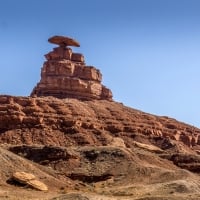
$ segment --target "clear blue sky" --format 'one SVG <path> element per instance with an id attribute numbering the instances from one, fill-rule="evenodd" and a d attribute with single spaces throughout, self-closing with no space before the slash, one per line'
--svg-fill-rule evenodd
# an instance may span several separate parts
<path id="1" fill-rule="evenodd" d="M 45 59 L 43 55 L 49 52 L 55 46 L 46 42 L 50 36 L 57 35 L 63 35 L 70 36 L 78 40 L 81 44 L 81 48 L 74 48 L 74 52 L 80 52 L 85 55 L 86 63 L 94 66 L 101 70 L 103 77 L 103 83 L 113 91 L 114 99 L 128 106 L 153 114 L 169 116 L 181 121 L 200 127 L 200 13 L 200 0 L 55 0 L 1 0 L 0 11 L 0 67 L 1 71 L 0 84 L 0 94 L 5 94 L 23 96 L 29 95 L 32 89 L 40 79 L 40 70 Z"/>

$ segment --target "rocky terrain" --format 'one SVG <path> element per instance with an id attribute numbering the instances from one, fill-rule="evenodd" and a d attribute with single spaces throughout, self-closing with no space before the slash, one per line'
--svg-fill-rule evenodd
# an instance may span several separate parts
<path id="1" fill-rule="evenodd" d="M 53 200 L 136 200 L 195 200 L 200 199 L 200 129 L 178 121 L 166 116 L 155 116 L 126 106 L 121 103 L 112 100 L 112 92 L 105 93 L 100 81 L 92 78 L 97 72 L 96 68 L 89 68 L 89 71 L 94 69 L 94 75 L 86 73 L 87 66 L 83 65 L 83 59 L 80 65 L 74 64 L 75 59 L 62 57 L 54 51 L 46 55 L 48 61 L 43 65 L 41 80 L 34 89 L 30 97 L 19 97 L 0 94 L 0 199 L 11 199 L 15 200 L 26 199 Z M 55 86 L 61 75 L 67 80 L 71 81 L 78 80 L 88 85 L 98 84 L 101 88 L 100 94 L 90 90 L 84 91 L 78 85 L 77 90 L 68 87 L 68 82 L 63 82 Z M 61 51 L 69 51 L 66 46 L 79 46 L 78 42 L 69 38 L 56 36 L 49 39 L 49 42 L 60 45 Z M 74 72 L 68 73 L 69 67 L 65 63 L 83 68 L 82 75 Z M 63 66 L 62 73 L 58 70 L 59 66 Z M 52 67 L 52 75 L 47 71 Z M 59 64 L 64 61 L 64 65 Z"/>

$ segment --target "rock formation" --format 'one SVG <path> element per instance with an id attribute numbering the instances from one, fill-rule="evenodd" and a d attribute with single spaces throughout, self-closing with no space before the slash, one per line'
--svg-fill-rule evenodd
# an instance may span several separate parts
<path id="1" fill-rule="evenodd" d="M 112 101 L 112 92 L 101 84 L 101 73 L 97 68 L 85 66 L 83 54 L 73 53 L 69 46 L 80 46 L 78 42 L 70 38 L 55 36 L 48 41 L 60 46 L 46 55 L 47 60 L 44 64 L 41 74 L 41 80 L 31 93 L 32 97 L 18 97 L 0 94 L 0 199 L 15 200 L 23 196 L 24 200 L 44 199 L 53 200 L 73 199 L 86 200 L 102 199 L 107 200 L 123 199 L 130 200 L 154 200 L 158 199 L 177 200 L 196 200 L 200 198 L 200 129 L 165 116 L 157 116 L 127 107 L 120 103 Z"/>
<path id="2" fill-rule="evenodd" d="M 172 148 L 178 148 L 177 151 L 181 148 L 175 144 L 178 142 L 182 145 L 181 149 L 186 147 L 195 150 L 196 152 L 200 152 L 200 129 L 188 125 L 177 121 L 168 117 L 159 117 L 126 107 L 122 104 L 116 102 L 104 100 L 80 101 L 76 99 L 60 99 L 52 97 L 39 97 L 35 98 L 29 97 L 17 97 L 2 95 L 0 95 L 0 143 L 7 143 L 15 145 L 28 144 L 39 144 L 64 146 L 75 145 L 110 145 L 113 138 L 118 137 L 123 138 L 126 146 L 140 146 L 139 143 L 153 144 L 164 150 Z"/>
<path id="3" fill-rule="evenodd" d="M 112 100 L 112 92 L 107 88 L 101 84 L 102 79 L 102 75 L 99 70 L 92 66 L 86 66 L 84 60 L 84 56 L 81 54 L 72 52 L 72 49 L 67 46 L 80 46 L 78 42 L 73 39 L 67 37 L 59 36 L 54 36 L 47 41 L 51 42 L 60 46 L 55 48 L 45 56 L 47 60 L 44 64 L 41 71 L 41 80 L 33 90 L 30 96 L 53 96 L 59 98 L 75 98 L 83 100 L 102 99 L 108 100 Z"/>

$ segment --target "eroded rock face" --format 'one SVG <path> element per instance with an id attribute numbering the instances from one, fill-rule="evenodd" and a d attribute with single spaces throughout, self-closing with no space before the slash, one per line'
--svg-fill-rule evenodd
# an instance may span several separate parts
<path id="1" fill-rule="evenodd" d="M 47 60 L 44 64 L 41 71 L 41 80 L 32 91 L 31 96 L 53 96 L 59 98 L 75 98 L 84 100 L 101 99 L 112 100 L 112 92 L 107 88 L 101 84 L 102 79 L 102 75 L 100 71 L 94 67 L 85 65 L 84 58 L 83 54 L 77 53 L 73 53 L 71 48 L 66 46 L 77 46 L 80 44 L 72 39 L 59 36 L 55 36 L 49 39 L 50 42 L 59 45 L 59 47 L 54 48 L 53 51 L 45 55 Z"/>
<path id="2" fill-rule="evenodd" d="M 166 151 L 170 150 L 174 152 L 189 152 L 193 148 L 196 152 L 200 152 L 200 130 L 196 128 L 167 117 L 160 117 L 129 108 L 117 102 L 103 100 L 83 101 L 75 99 L 60 99 L 52 97 L 39 97 L 35 98 L 29 97 L 16 97 L 1 95 L 0 100 L 0 143 L 19 144 L 34 144 L 57 145 L 65 146 L 74 145 L 104 145 L 129 146 L 127 147 L 137 146 L 141 147 L 140 143 L 152 144 Z M 141 146 L 145 149 L 150 148 L 154 151 L 160 151 L 150 146 Z"/>
<path id="3" fill-rule="evenodd" d="M 100 188 L 109 193 L 102 193 L 104 198 L 105 194 L 109 194 L 108 199 L 110 199 L 110 194 L 114 194 L 119 193 L 122 200 L 125 195 L 129 195 L 131 199 L 135 198 L 136 191 L 135 186 L 140 190 L 139 194 L 151 185 L 150 192 L 152 192 L 152 188 L 156 188 L 156 197 L 160 189 L 163 196 L 171 195 L 171 191 L 185 187 L 190 195 L 198 194 L 194 199 L 198 199 L 200 190 L 199 186 L 200 160 L 200 156 L 196 155 L 200 152 L 200 129 L 177 121 L 168 117 L 161 117 L 145 113 L 141 111 L 126 107 L 123 104 L 112 101 L 102 100 L 82 101 L 70 98 L 64 99 L 60 99 L 52 97 L 19 97 L 0 95 L 0 173 L 1 177 L 0 184 L 6 184 L 6 181 L 12 177 L 14 172 L 27 172 L 33 174 L 48 187 L 48 194 L 54 189 L 59 188 L 59 193 L 63 192 L 67 193 L 73 189 L 81 192 L 92 187 L 98 192 Z M 41 186 L 41 183 L 34 179 L 28 182 L 31 187 Z M 177 186 L 169 185 L 176 182 Z M 128 183 L 132 186 L 127 190 Z M 180 179 L 185 184 L 179 184 Z M 46 199 L 46 196 L 39 199 Z M 47 190 L 44 185 L 43 190 Z M 34 190 L 30 190 L 32 195 Z M 141 182 L 143 186 L 141 189 Z M 157 199 L 153 197 L 150 199 Z"/>

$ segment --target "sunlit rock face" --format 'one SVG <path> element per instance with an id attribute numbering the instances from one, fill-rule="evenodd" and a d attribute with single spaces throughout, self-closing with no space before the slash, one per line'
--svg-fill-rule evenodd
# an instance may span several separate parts
<path id="1" fill-rule="evenodd" d="M 102 75 L 99 70 L 92 66 L 86 66 L 83 55 L 79 53 L 75 53 L 67 46 L 73 46 L 80 47 L 79 43 L 73 39 L 67 37 L 59 36 L 55 36 L 48 39 L 49 42 L 60 46 L 55 48 L 52 51 L 45 55 L 45 57 L 47 60 L 43 65 L 41 72 L 41 80 L 32 91 L 31 96 L 53 96 L 59 98 L 73 98 L 85 100 L 100 99 L 108 100 L 112 100 L 112 91 L 101 84 L 102 79 Z"/>

